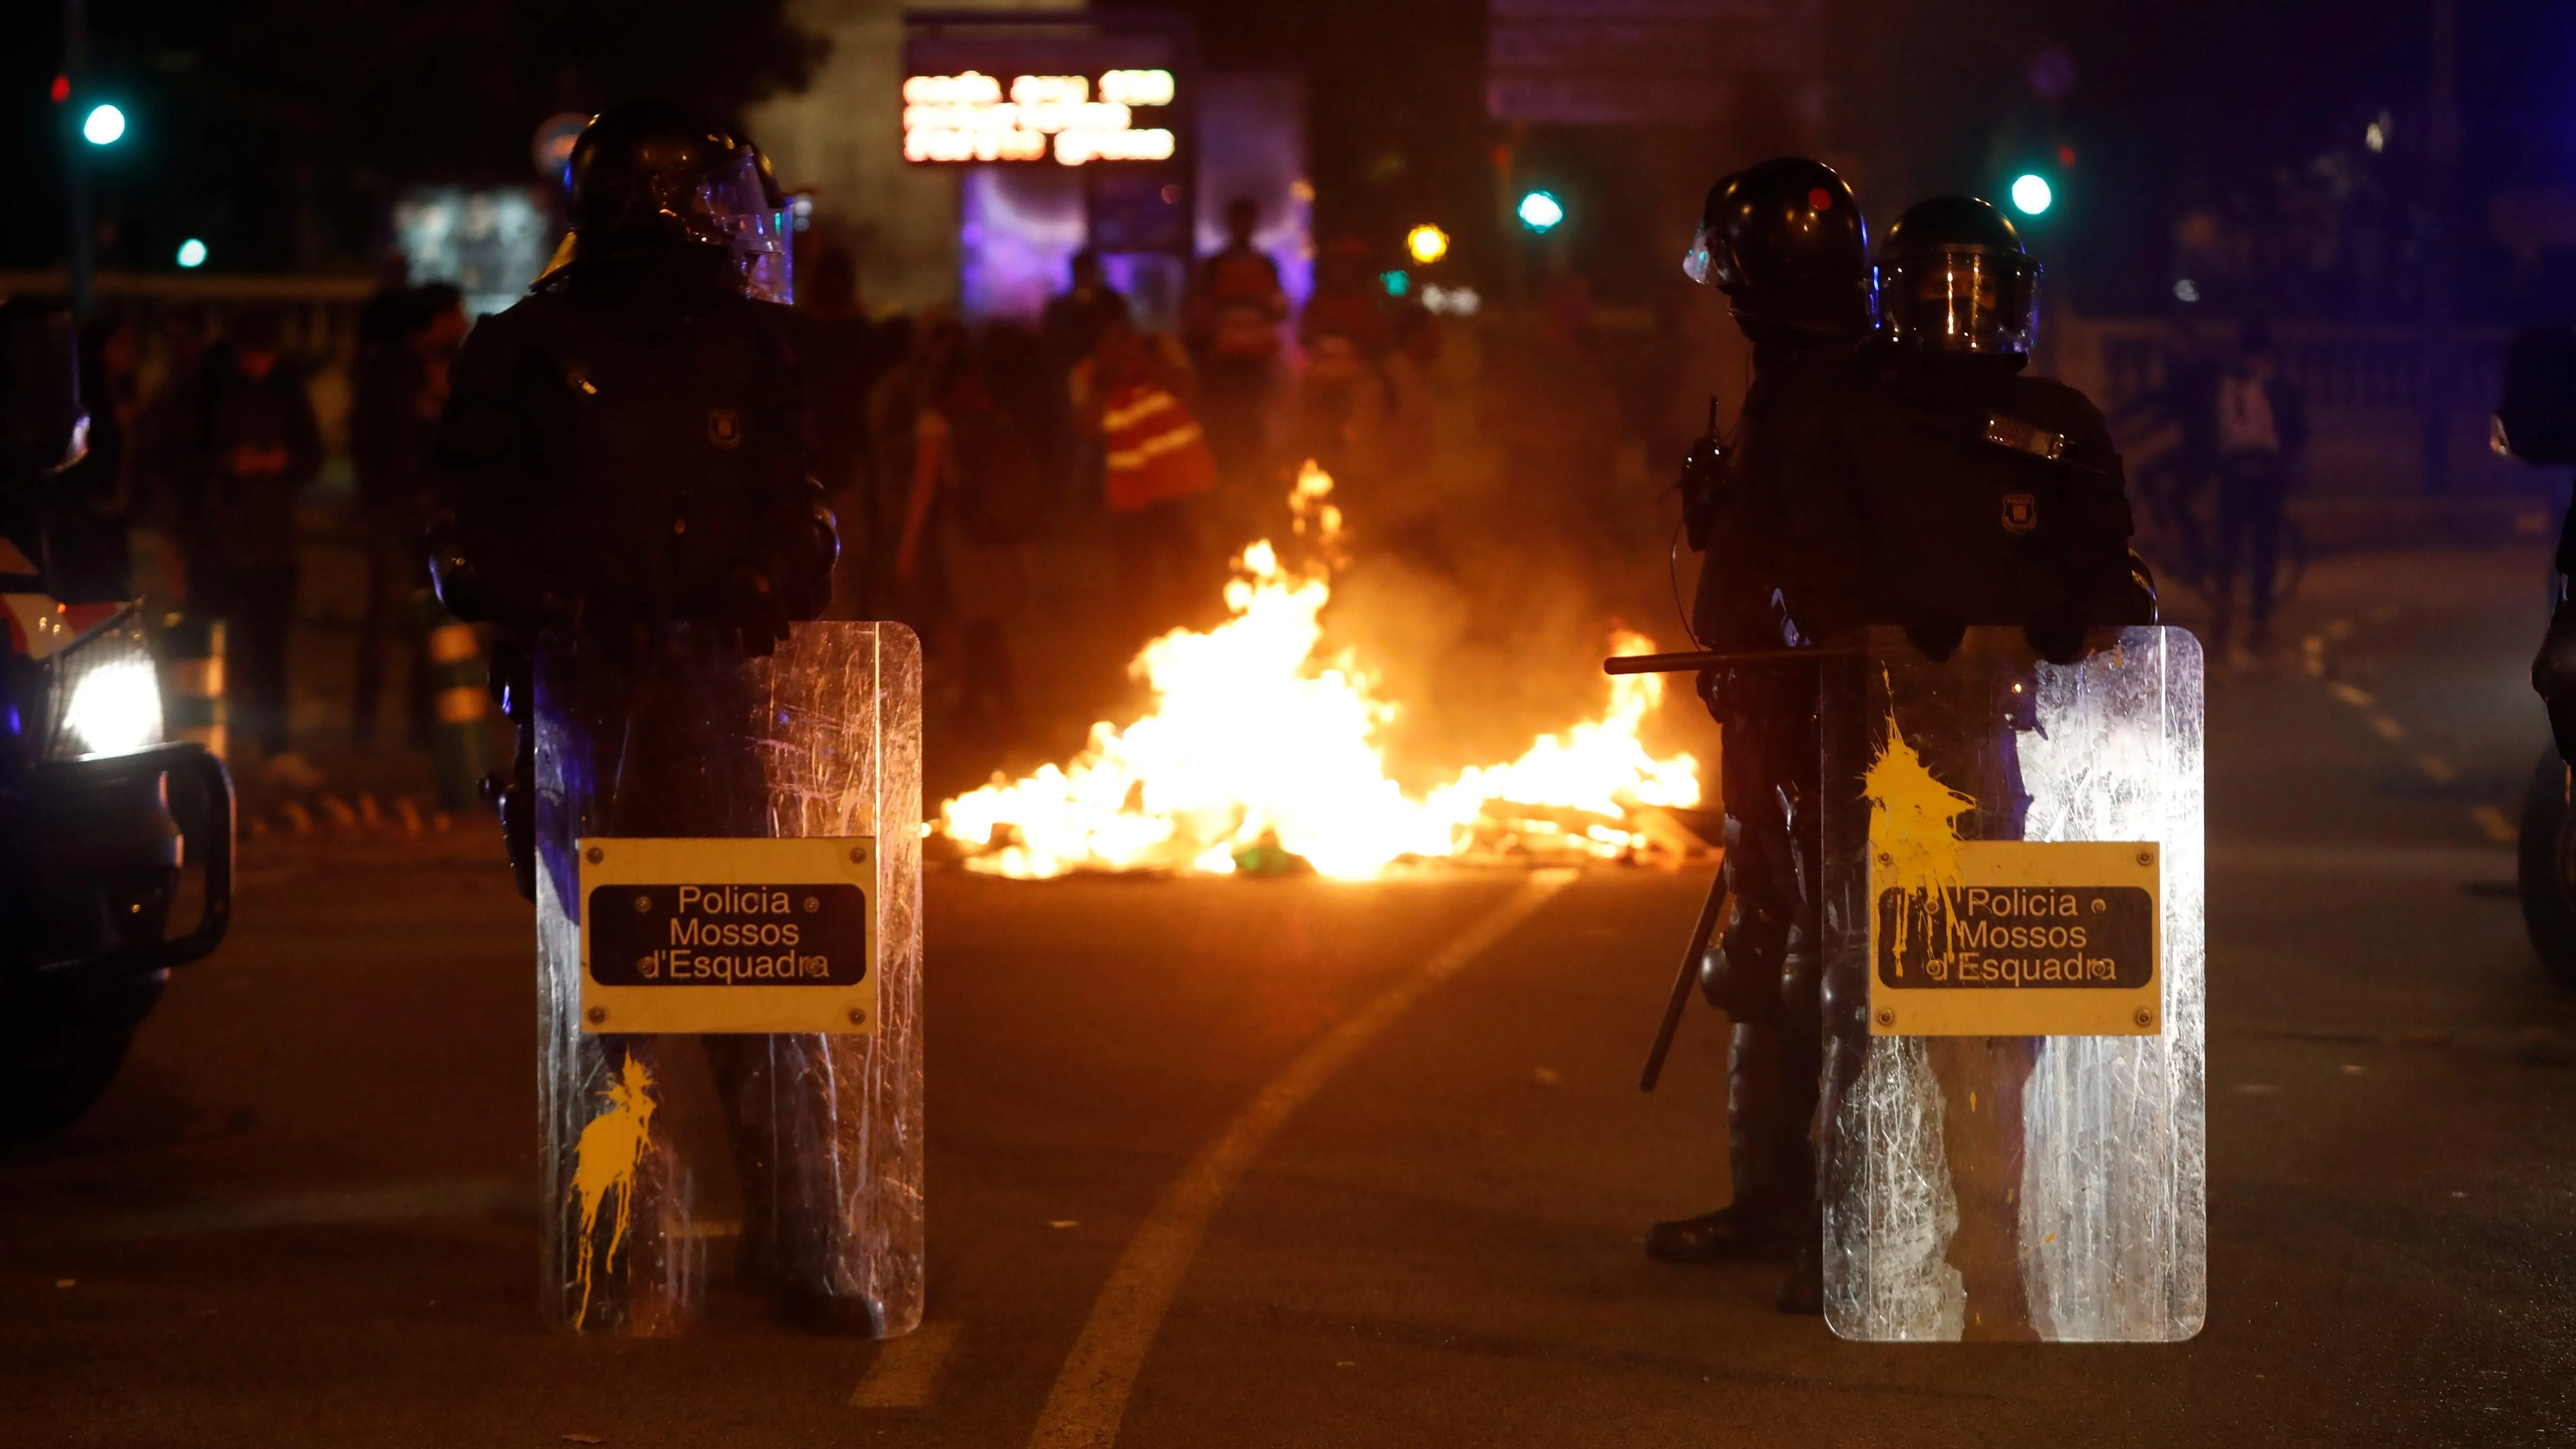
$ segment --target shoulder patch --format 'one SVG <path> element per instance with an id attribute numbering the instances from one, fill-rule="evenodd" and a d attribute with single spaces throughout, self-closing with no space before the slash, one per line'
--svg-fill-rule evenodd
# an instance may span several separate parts
<path id="1" fill-rule="evenodd" d="M 2017 536 L 2030 534 L 2036 527 L 2038 520 L 2038 504 L 2035 494 L 2024 492 L 2002 495 L 2000 524 L 2006 532 Z"/>

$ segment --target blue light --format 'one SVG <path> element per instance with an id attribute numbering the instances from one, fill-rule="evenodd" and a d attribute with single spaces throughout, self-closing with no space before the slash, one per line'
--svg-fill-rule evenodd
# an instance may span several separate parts
<path id="1" fill-rule="evenodd" d="M 125 134 L 127 122 L 123 112 L 113 104 L 100 104 L 90 111 L 83 122 L 82 135 L 92 145 L 105 146 L 115 143 Z"/>
<path id="2" fill-rule="evenodd" d="M 1398 269 L 1382 273 L 1380 279 L 1386 293 L 1391 297 L 1402 298 L 1409 293 L 1411 280 L 1408 272 Z"/>
<path id="3" fill-rule="evenodd" d="M 2024 174 L 2013 181 L 2010 190 L 2010 198 L 2015 208 L 2027 215 L 2036 216 L 2048 210 L 2053 200 L 2053 191 L 2046 179 L 2036 174 Z"/>
<path id="4" fill-rule="evenodd" d="M 208 248 L 201 239 L 189 238 L 182 242 L 177 251 L 176 259 L 178 266 L 184 269 L 191 269 L 201 266 L 208 258 Z"/>
<path id="5" fill-rule="evenodd" d="M 1527 193 L 1521 199 L 1516 210 L 1519 220 L 1532 231 L 1543 234 L 1562 222 L 1565 216 L 1564 208 L 1558 198 L 1543 189 Z"/>

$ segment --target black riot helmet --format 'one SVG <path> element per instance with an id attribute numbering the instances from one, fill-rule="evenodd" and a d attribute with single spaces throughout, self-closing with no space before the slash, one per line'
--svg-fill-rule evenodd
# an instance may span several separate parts
<path id="1" fill-rule="evenodd" d="M 748 295 L 777 302 L 789 302 L 787 213 L 766 159 L 755 147 L 686 108 L 667 102 L 646 100 L 621 105 L 595 117 L 574 144 L 570 166 L 576 257 L 586 260 L 666 253 L 693 247 L 717 248 L 729 254 Z"/>
<path id="2" fill-rule="evenodd" d="M 1683 266 L 1695 282 L 1714 283 L 1729 296 L 1733 314 L 1746 325 L 1768 324 L 1811 333 L 1860 336 L 1869 326 L 1868 232 L 1854 193 L 1828 165 L 1805 158 L 1784 157 L 1765 161 L 1721 179 L 1707 195 L 1701 227 Z"/>
<path id="3" fill-rule="evenodd" d="M 1905 211 L 1883 239 L 1875 271 L 1878 331 L 1885 339 L 1929 353 L 1964 354 L 2026 359 L 2036 339 L 2039 265 L 2028 256 L 2012 223 L 1991 203 L 1969 196 L 1940 196 L 1919 203 Z"/>

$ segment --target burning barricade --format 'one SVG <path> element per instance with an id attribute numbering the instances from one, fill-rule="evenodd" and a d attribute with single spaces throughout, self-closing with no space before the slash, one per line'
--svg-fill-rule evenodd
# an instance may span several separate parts
<path id="1" fill-rule="evenodd" d="M 1151 690 L 1148 712 L 1123 727 L 1101 721 L 1071 763 L 992 783 L 942 804 L 933 841 L 971 870 L 1022 879 L 1091 871 L 1229 874 L 1311 869 L 1334 879 L 1369 879 L 1403 863 L 1679 859 L 1707 848 L 1696 830 L 1700 766 L 1688 753 L 1656 757 L 1639 737 L 1666 688 L 1660 675 L 1612 677 L 1601 714 L 1539 739 L 1514 762 L 1468 768 L 1429 790 L 1409 793 L 1387 774 L 1381 735 L 1400 707 L 1377 696 L 1371 673 L 1348 651 L 1326 655 L 1322 620 L 1342 529 L 1329 478 L 1309 464 L 1290 499 L 1308 562 L 1291 566 L 1267 540 L 1244 549 L 1224 594 L 1230 618 L 1205 632 L 1179 628 L 1149 643 L 1130 668 Z M 1612 638 L 1613 653 L 1652 652 L 1653 641 L 1623 630 Z"/>

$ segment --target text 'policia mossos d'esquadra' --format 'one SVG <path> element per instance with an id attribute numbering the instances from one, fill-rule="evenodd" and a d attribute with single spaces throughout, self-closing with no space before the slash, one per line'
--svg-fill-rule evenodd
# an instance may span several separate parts
<path id="1" fill-rule="evenodd" d="M 1880 986 L 1888 988 L 2139 988 L 2153 979 L 2156 920 L 2153 894 L 2137 886 L 1974 886 L 1943 889 L 1938 906 L 1927 893 L 1888 888 L 1879 894 L 1876 970 Z"/>
<path id="2" fill-rule="evenodd" d="M 604 885 L 593 888 L 588 902 L 591 937 L 590 973 L 595 982 L 613 986 L 850 985 L 863 979 L 867 965 L 867 903 L 858 884 L 818 883 L 795 885 Z"/>

